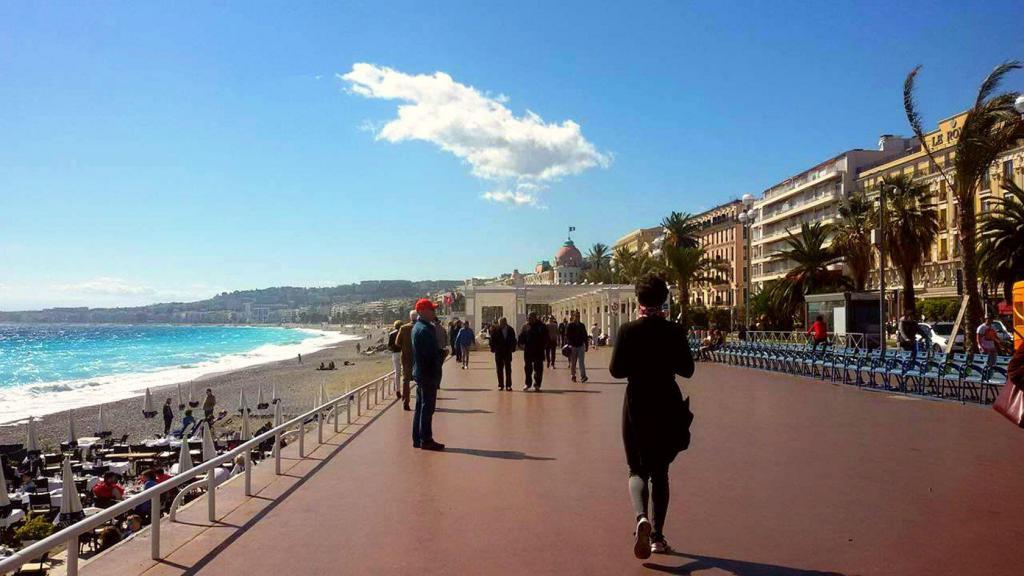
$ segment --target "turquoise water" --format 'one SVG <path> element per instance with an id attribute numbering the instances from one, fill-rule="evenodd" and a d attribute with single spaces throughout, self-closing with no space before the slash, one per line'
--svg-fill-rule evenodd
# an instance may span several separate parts
<path id="1" fill-rule="evenodd" d="M 0 325 L 0 387 L 13 387 L 27 384 L 92 378 L 171 367 L 187 367 L 229 355 L 247 352 L 268 344 L 277 345 L 297 344 L 316 334 L 292 329 L 264 327 L 188 326 L 57 325 Z"/>
<path id="2" fill-rule="evenodd" d="M 146 325 L 36 325 L 0 324 L 0 423 L 136 396 L 146 389 L 190 381 L 206 375 L 262 363 L 295 358 L 296 354 L 312 352 L 325 346 L 356 337 L 313 330 L 261 327 Z"/>

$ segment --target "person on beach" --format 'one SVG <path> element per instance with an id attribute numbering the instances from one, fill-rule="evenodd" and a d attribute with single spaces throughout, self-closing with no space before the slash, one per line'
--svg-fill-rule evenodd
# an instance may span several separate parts
<path id="1" fill-rule="evenodd" d="M 547 319 L 546 326 L 548 330 L 548 342 L 545 352 L 546 366 L 555 369 L 556 350 L 559 338 L 559 330 L 557 321 L 553 315 L 549 315 Z"/>
<path id="2" fill-rule="evenodd" d="M 302 364 L 302 356 L 300 352 L 297 356 L 299 365 L 300 364 Z"/>
<path id="3" fill-rule="evenodd" d="M 402 324 L 400 320 L 396 320 L 393 325 L 393 329 L 389 332 L 388 336 L 387 349 L 391 352 L 392 364 L 396 379 L 401 376 L 401 349 L 398 345 L 397 340 L 400 328 L 401 328 Z M 399 398 L 401 398 L 401 394 L 399 391 Z"/>
<path id="4" fill-rule="evenodd" d="M 499 390 L 512 391 L 512 358 L 517 346 L 517 336 L 514 329 L 508 325 L 506 317 L 501 317 L 490 335 L 489 342 L 490 349 L 494 355 Z"/>
<path id="5" fill-rule="evenodd" d="M 469 361 L 470 348 L 475 342 L 475 334 L 472 329 L 468 320 L 463 324 L 456 337 L 456 346 L 457 346 L 462 369 L 467 369 Z"/>
<path id="6" fill-rule="evenodd" d="M 669 501 L 668 467 L 679 452 L 689 445 L 690 410 L 675 381 L 675 374 L 689 379 L 694 373 L 694 364 L 688 343 L 686 326 L 667 321 L 661 308 L 668 295 L 668 288 L 664 280 L 654 275 L 647 275 L 636 282 L 636 293 L 639 304 L 639 319 L 622 325 L 616 337 L 609 368 L 612 377 L 627 379 L 622 416 L 622 436 L 629 473 L 628 485 L 636 522 L 634 553 L 637 558 L 644 559 L 655 553 L 666 553 L 670 551 L 664 535 L 664 528 Z M 649 501 L 653 508 L 649 519 Z"/>
<path id="7" fill-rule="evenodd" d="M 437 391 L 442 379 L 443 352 L 438 337 L 438 330 L 433 324 L 436 305 L 430 300 L 425 298 L 417 301 L 415 309 L 419 317 L 412 331 L 412 344 L 414 360 L 413 375 L 417 385 L 417 398 L 413 421 L 413 448 L 438 451 L 444 449 L 444 445 L 435 441 L 433 437 L 432 420 L 436 405 Z"/>
<path id="8" fill-rule="evenodd" d="M 525 376 L 525 384 L 523 390 L 528 391 L 532 388 L 536 391 L 540 391 L 543 379 L 544 363 L 548 340 L 549 339 L 548 330 L 545 324 L 541 322 L 536 312 L 530 312 L 527 324 L 523 326 L 519 335 L 518 342 L 523 349 Z"/>
<path id="9" fill-rule="evenodd" d="M 579 376 L 582 382 L 586 383 L 588 379 L 586 374 L 585 355 L 588 349 L 588 340 L 586 326 L 580 321 L 579 313 L 574 311 L 571 315 L 571 320 L 567 325 L 565 331 L 565 342 L 571 347 L 570 358 L 569 356 L 571 377 L 573 382 L 577 382 L 577 367 L 579 371 Z"/>
<path id="10" fill-rule="evenodd" d="M 206 388 L 206 395 L 203 403 L 204 419 L 208 421 L 212 427 L 214 419 L 214 413 L 216 405 L 216 398 L 210 388 Z M 189 414 L 190 410 L 186 413 Z"/>
<path id="11" fill-rule="evenodd" d="M 164 426 L 164 436 L 168 435 L 173 424 L 174 414 L 171 406 L 172 398 L 167 398 L 163 406 L 162 411 Z"/>
<path id="12" fill-rule="evenodd" d="M 402 369 L 401 377 L 402 379 L 402 387 L 398 397 L 403 399 L 403 408 L 406 412 L 411 410 L 410 403 L 410 387 L 414 362 L 412 344 L 412 330 L 419 316 L 414 309 L 409 312 L 409 322 L 401 326 L 396 337 L 396 344 L 400 350 Z"/>
<path id="13" fill-rule="evenodd" d="M 195 427 L 195 419 L 191 409 L 185 409 L 179 436 L 184 439 L 188 438 L 190 427 Z M 208 416 L 207 420 L 212 425 L 212 421 Z"/>

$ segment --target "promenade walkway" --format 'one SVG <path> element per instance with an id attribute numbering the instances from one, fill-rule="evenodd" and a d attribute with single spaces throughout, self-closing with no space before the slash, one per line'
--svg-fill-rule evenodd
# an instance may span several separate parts
<path id="1" fill-rule="evenodd" d="M 699 364 L 694 379 L 685 383 L 696 415 L 692 447 L 672 465 L 672 502 L 666 534 L 678 552 L 641 562 L 632 558 L 632 523 L 619 430 L 623 384 L 607 374 L 607 350 L 591 354 L 591 382 L 573 385 L 562 357 L 557 370 L 545 372 L 544 393 L 496 392 L 490 355 L 477 352 L 467 372 L 448 362 L 435 421 L 436 437 L 449 446 L 446 453 L 430 453 L 411 449 L 410 414 L 394 403 L 362 420 L 372 424 L 333 436 L 306 461 L 290 460 L 286 477 L 257 476 L 258 498 L 243 500 L 238 485 L 218 492 L 218 504 L 228 513 L 213 527 L 205 522 L 202 500 L 181 514 L 188 524 L 164 529 L 165 562 L 151 563 L 145 534 L 83 567 L 83 574 L 211 575 L 400 574 L 731 574 L 739 576 L 850 574 L 1022 574 L 1018 543 L 1024 540 L 1024 434 L 987 409 L 863 390 L 784 375 L 712 364 Z M 515 378 L 522 383 L 517 354 Z"/>

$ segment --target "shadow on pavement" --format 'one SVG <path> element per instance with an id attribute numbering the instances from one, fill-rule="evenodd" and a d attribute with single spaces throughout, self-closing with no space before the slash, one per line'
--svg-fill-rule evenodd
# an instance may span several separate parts
<path id="1" fill-rule="evenodd" d="M 490 411 L 481 409 L 468 409 L 446 408 L 436 408 L 435 412 L 440 413 L 446 413 L 469 414 L 491 414 L 494 412 Z"/>
<path id="2" fill-rule="evenodd" d="M 449 388 L 447 387 L 443 389 L 447 391 L 462 392 L 490 392 L 494 389 L 486 388 Z"/>
<path id="3" fill-rule="evenodd" d="M 731 559 L 691 554 L 679 552 L 673 552 L 668 555 L 692 559 L 694 561 L 678 566 L 670 566 L 648 562 L 642 565 L 650 570 L 671 574 L 686 575 L 705 570 L 715 569 L 724 571 L 737 576 L 845 576 L 841 573 L 828 571 L 808 570 L 776 565 L 743 561 Z"/>
<path id="4" fill-rule="evenodd" d="M 540 394 L 598 394 L 603 393 L 599 390 L 587 390 L 565 389 L 554 389 L 546 388 L 542 387 L 539 391 Z"/>
<path id="5" fill-rule="evenodd" d="M 557 459 L 549 457 L 531 456 L 519 451 L 492 450 L 465 448 L 446 447 L 445 452 L 450 453 L 463 454 L 482 457 L 512 460 L 552 461 Z"/>

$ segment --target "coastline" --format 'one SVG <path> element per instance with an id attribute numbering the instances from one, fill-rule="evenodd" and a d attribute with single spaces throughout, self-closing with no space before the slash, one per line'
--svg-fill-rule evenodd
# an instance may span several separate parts
<path id="1" fill-rule="evenodd" d="M 358 326 L 349 339 L 331 342 L 313 351 L 302 352 L 304 362 L 299 365 L 294 354 L 289 353 L 289 357 L 211 371 L 195 378 L 197 396 L 202 396 L 207 388 L 211 388 L 218 400 L 218 411 L 224 409 L 232 412 L 237 409 L 240 390 L 244 384 L 249 403 L 254 408 L 259 385 L 263 387 L 265 397 L 269 400 L 272 387 L 276 384 L 286 415 L 310 408 L 322 381 L 330 394 L 338 394 L 371 380 L 391 370 L 390 355 L 383 353 L 368 355 L 355 353 L 355 346 L 358 342 L 364 348 L 376 343 L 385 333 L 383 328 L 368 329 Z M 135 441 L 162 433 L 163 423 L 161 418 L 145 419 L 142 415 L 144 387 L 128 397 L 114 398 L 73 407 L 76 430 L 79 436 L 91 436 L 97 426 L 99 403 L 103 405 L 116 437 L 127 434 Z M 36 420 L 37 431 L 41 445 L 55 447 L 67 437 L 67 407 L 60 407 Z M 174 426 L 178 426 L 182 417 L 177 406 L 177 387 L 174 382 L 151 386 L 154 405 L 158 408 L 166 398 L 171 398 L 175 415 Z M 0 443 L 20 443 L 25 441 L 27 427 L 24 419 L 16 419 L 0 426 Z M 318 363 L 334 361 L 339 368 L 334 371 L 316 371 Z M 230 417 L 218 431 L 238 425 L 238 418 Z M 272 416 L 268 413 L 265 418 L 253 417 L 254 429 Z M 183 395 L 187 395 L 188 387 L 182 386 Z M 345 360 L 355 364 L 344 367 Z"/>

